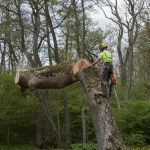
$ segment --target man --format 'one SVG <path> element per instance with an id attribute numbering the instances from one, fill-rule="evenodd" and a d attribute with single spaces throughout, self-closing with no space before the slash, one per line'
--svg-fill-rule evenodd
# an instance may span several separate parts
<path id="1" fill-rule="evenodd" d="M 100 47 L 100 54 L 99 54 L 97 59 L 93 64 L 92 62 L 91 66 L 96 64 L 97 63 L 101 60 L 103 61 L 104 65 L 101 76 L 102 82 L 101 81 L 102 85 L 102 93 L 99 93 L 103 96 L 106 97 L 107 95 L 107 88 L 109 80 L 110 79 L 113 77 L 114 80 L 115 77 L 113 75 L 113 69 L 112 60 L 112 56 L 111 52 L 107 49 L 108 47 L 109 46 L 105 43 L 101 43 L 99 49 Z M 112 86 L 111 84 L 109 92 L 109 96 L 111 96 Z M 116 80 L 112 81 L 115 82 L 115 81 Z"/>

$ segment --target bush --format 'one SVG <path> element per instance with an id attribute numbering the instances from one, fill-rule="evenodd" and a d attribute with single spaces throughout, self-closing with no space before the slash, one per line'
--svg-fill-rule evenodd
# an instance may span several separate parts
<path id="1" fill-rule="evenodd" d="M 146 142 L 146 140 L 144 136 L 145 135 L 139 134 L 130 134 L 132 135 L 127 135 L 125 136 L 125 140 L 127 144 L 128 145 L 133 146 L 131 145 L 138 146 L 144 146 Z"/>
<path id="2" fill-rule="evenodd" d="M 35 120 L 36 104 L 36 100 L 31 94 L 26 97 L 22 96 L 20 90 L 15 84 L 13 75 L 9 73 L 2 73 L 4 74 L 0 74 L 0 101 L 0 128 L 0 138 L 1 144 L 7 144 L 8 142 L 11 144 L 29 144 L 34 143 L 35 135 Z"/>
<path id="3" fill-rule="evenodd" d="M 146 101 L 135 101 L 121 102 L 121 109 L 116 109 L 115 107 L 114 112 L 113 110 L 117 122 L 121 133 L 123 137 L 126 144 L 130 146 L 139 146 L 150 145 L 150 106 L 150 101 L 148 100 Z"/>
<path id="4" fill-rule="evenodd" d="M 72 150 L 96 150 L 96 144 L 92 143 L 87 143 L 89 144 L 72 144 Z"/>
<path id="5" fill-rule="evenodd" d="M 30 145 L 10 145 L 8 146 L 4 145 L 0 145 L 0 150 L 9 150 L 7 149 L 14 150 L 33 150 L 36 148 Z"/>

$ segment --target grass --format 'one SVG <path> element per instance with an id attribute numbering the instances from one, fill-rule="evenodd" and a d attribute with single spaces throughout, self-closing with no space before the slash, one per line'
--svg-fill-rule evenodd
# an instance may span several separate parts
<path id="1" fill-rule="evenodd" d="M 148 147 L 133 147 L 129 150 L 150 150 L 150 149 L 149 145 Z"/>
<path id="2" fill-rule="evenodd" d="M 35 150 L 35 147 L 30 145 L 9 145 L 11 146 L 5 145 L 0 145 L 0 150 Z"/>
<path id="3" fill-rule="evenodd" d="M 0 150 L 35 150 L 35 147 L 31 145 L 9 145 L 11 146 L 4 145 L 0 145 Z M 71 150 L 83 150 L 83 145 L 81 144 L 73 144 Z M 148 147 L 132 147 L 128 149 L 130 150 L 150 150 L 150 146 L 146 146 Z M 96 145 L 94 144 L 87 144 L 85 147 L 84 145 L 85 149 L 86 150 L 96 150 Z M 63 149 L 52 149 L 55 150 L 65 150 Z M 51 148 L 48 150 L 52 150 Z"/>

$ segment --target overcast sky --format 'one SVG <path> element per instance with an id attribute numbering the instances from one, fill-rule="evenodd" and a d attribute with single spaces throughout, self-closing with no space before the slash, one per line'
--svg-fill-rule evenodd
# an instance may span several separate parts
<path id="1" fill-rule="evenodd" d="M 109 19 L 106 19 L 102 11 L 99 7 L 95 6 L 95 11 L 90 12 L 90 15 L 94 22 L 98 24 L 97 25 L 101 27 L 101 28 L 105 28 L 107 25 L 111 23 Z M 104 9 L 107 11 L 107 15 L 110 16 L 111 16 L 111 13 L 109 8 Z"/>
<path id="2" fill-rule="evenodd" d="M 110 27 L 110 25 L 113 26 L 113 22 L 110 20 L 106 18 L 105 18 L 104 14 L 100 8 L 96 6 L 95 7 L 95 11 L 90 12 L 90 17 L 93 19 L 94 23 L 104 31 Z M 111 36 L 107 38 L 109 39 L 105 39 L 103 42 L 109 43 L 108 44 L 110 50 L 111 48 L 113 56 L 113 60 L 114 64 L 118 62 L 117 52 L 115 47 L 111 47 L 112 42 L 111 44 L 111 42 L 115 39 L 114 35 L 110 35 Z M 105 7 L 105 10 L 108 17 L 111 17 L 112 15 L 110 9 Z M 113 38 L 111 37 L 113 36 Z"/>

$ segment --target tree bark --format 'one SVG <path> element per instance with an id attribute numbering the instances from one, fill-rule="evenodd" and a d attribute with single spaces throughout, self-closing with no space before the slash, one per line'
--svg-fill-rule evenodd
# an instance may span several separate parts
<path id="1" fill-rule="evenodd" d="M 41 25 L 40 16 L 40 11 L 38 1 L 32 1 L 34 0 L 30 1 L 29 2 L 29 3 L 32 9 L 32 13 L 31 17 L 33 26 L 33 38 L 32 42 L 33 42 L 32 48 L 33 52 L 34 60 L 36 62 L 36 66 L 41 67 L 42 65 L 42 63 L 41 63 L 39 55 L 38 42 L 40 31 L 40 23 Z"/>
<path id="2" fill-rule="evenodd" d="M 50 13 L 49 15 L 49 11 L 47 10 L 48 8 L 48 3 L 45 1 L 44 0 L 45 6 L 45 10 L 47 14 L 46 18 L 51 32 L 54 46 L 53 45 L 54 48 L 53 49 L 55 58 L 55 62 L 58 64 L 60 63 L 59 52 L 57 41 L 57 39 L 54 27 L 52 19 Z"/>
<path id="3" fill-rule="evenodd" d="M 79 71 L 77 75 L 82 84 L 86 91 L 87 97 L 88 95 L 89 102 L 90 112 L 91 110 L 93 122 L 96 134 L 97 144 L 97 149 L 100 150 L 113 150 L 111 149 L 120 150 L 125 150 L 126 148 L 122 141 L 121 136 L 120 138 L 119 132 L 112 114 L 108 99 L 100 96 L 99 93 L 100 90 L 101 92 L 101 87 L 99 81 L 99 70 L 96 69 L 98 68 L 88 68 L 81 71 Z"/>
<path id="4" fill-rule="evenodd" d="M 99 80 L 99 76 L 100 71 L 95 67 L 88 67 L 89 64 L 87 60 L 82 59 L 77 61 L 74 65 L 64 65 L 52 66 L 46 67 L 50 70 L 46 72 L 54 73 L 55 76 L 48 76 L 48 79 L 44 79 L 46 78 L 45 74 L 45 67 L 37 69 L 27 71 L 23 71 L 19 73 L 21 74 L 16 75 L 16 83 L 20 85 L 21 86 L 25 86 L 28 88 L 62 88 L 76 81 L 80 81 L 85 89 L 87 95 L 89 100 L 89 104 L 90 110 L 92 114 L 92 117 L 95 130 L 97 142 L 97 150 L 126 150 L 126 148 L 121 138 L 117 127 L 114 118 L 113 118 L 109 102 L 106 98 L 100 96 L 99 93 L 101 90 L 101 84 Z M 34 81 L 32 85 L 30 82 L 30 80 Z M 41 71 L 40 74 L 36 72 L 40 71 Z"/>
<path id="5" fill-rule="evenodd" d="M 77 4 L 76 0 L 72 0 L 73 9 L 74 13 L 75 21 L 75 40 L 76 44 L 77 48 L 76 46 L 78 57 L 81 58 L 81 54 L 80 43 L 80 33 L 79 29 L 80 29 L 79 21 L 77 9 Z"/>
<path id="6" fill-rule="evenodd" d="M 14 1 L 16 6 L 18 18 L 18 21 L 20 29 L 20 46 L 21 52 L 25 54 L 26 57 L 30 63 L 32 67 L 37 67 L 36 63 L 32 57 L 32 54 L 31 53 L 27 51 L 25 39 L 25 28 L 23 19 L 22 15 L 21 8 L 20 0 L 16 0 Z"/>
<path id="7" fill-rule="evenodd" d="M 48 20 L 49 21 L 48 17 L 49 15 L 48 5 L 48 1 L 46 0 L 44 0 L 45 9 L 44 10 L 45 16 L 46 28 L 47 36 L 47 40 L 48 52 L 49 64 L 52 65 L 52 54 L 50 40 L 50 33 L 49 35 L 50 31 L 49 26 Z"/>
<path id="8" fill-rule="evenodd" d="M 59 65 L 59 67 L 55 66 L 48 66 L 37 69 L 33 69 L 26 71 L 21 70 L 17 70 L 16 79 L 15 77 L 15 82 L 19 85 L 24 88 L 37 89 L 44 89 L 51 88 L 56 89 L 63 88 L 63 87 L 68 85 L 76 81 L 78 81 L 74 78 L 73 77 L 73 72 L 70 72 L 71 68 L 71 66 L 69 65 Z"/>

